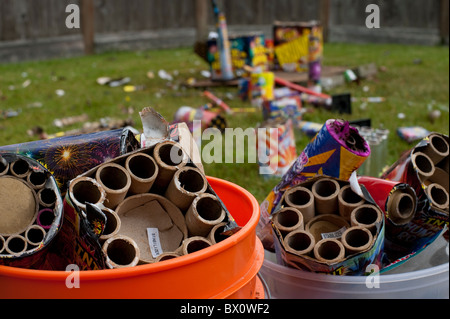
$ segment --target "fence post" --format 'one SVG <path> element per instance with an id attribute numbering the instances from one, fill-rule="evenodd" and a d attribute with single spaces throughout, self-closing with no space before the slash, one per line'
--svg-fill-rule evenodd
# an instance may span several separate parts
<path id="1" fill-rule="evenodd" d="M 81 31 L 83 36 L 84 48 L 85 54 L 93 54 L 94 52 L 94 6 L 93 0 L 81 0 Z"/>
<path id="2" fill-rule="evenodd" d="M 441 44 L 448 44 L 449 38 L 449 0 L 440 0 L 440 7 L 439 28 L 439 32 L 441 40 Z"/>
<path id="3" fill-rule="evenodd" d="M 209 1 L 207 0 L 195 0 L 195 8 L 196 30 L 196 41 L 198 42 L 202 42 L 206 40 L 208 35 L 208 19 Z"/>
<path id="4" fill-rule="evenodd" d="M 324 43 L 328 41 L 329 20 L 330 12 L 330 4 L 329 0 L 320 0 L 319 7 L 319 19 L 321 23 L 322 27 L 323 39 Z"/>

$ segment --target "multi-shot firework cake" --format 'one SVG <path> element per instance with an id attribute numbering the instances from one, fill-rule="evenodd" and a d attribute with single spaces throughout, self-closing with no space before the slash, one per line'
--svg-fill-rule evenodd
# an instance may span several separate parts
<path id="1" fill-rule="evenodd" d="M 42 164 L 55 178 L 62 193 L 66 191 L 68 181 L 88 170 L 106 161 L 117 157 L 128 152 L 139 148 L 139 144 L 134 135 L 129 129 L 116 129 L 118 130 L 105 131 L 79 135 L 58 137 L 52 139 L 35 141 L 0 147 L 0 155 L 7 152 L 19 154 L 36 160 Z"/>
<path id="2" fill-rule="evenodd" d="M 48 258 L 49 249 L 60 229 L 63 217 L 63 201 L 55 180 L 49 171 L 38 162 L 24 156 L 10 153 L 0 154 L 0 265 L 41 269 L 52 269 L 60 262 L 56 259 Z"/>

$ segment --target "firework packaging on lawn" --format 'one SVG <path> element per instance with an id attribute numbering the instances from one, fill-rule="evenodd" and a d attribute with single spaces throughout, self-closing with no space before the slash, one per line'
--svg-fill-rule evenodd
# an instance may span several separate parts
<path id="1" fill-rule="evenodd" d="M 279 184 L 275 186 L 266 198 L 261 204 L 261 216 L 258 228 L 258 234 L 266 249 L 272 249 L 273 238 L 270 224 L 270 220 L 275 208 L 279 203 L 284 194 L 288 189 L 317 175 L 325 175 L 343 180 L 348 180 L 353 172 L 357 170 L 370 154 L 370 148 L 366 141 L 361 137 L 356 129 L 350 126 L 348 122 L 330 119 L 324 124 L 322 128 L 305 148 L 289 169 L 283 176 Z"/>
<path id="2" fill-rule="evenodd" d="M 120 129 L 70 136 L 66 136 L 5 146 L 0 146 L 0 154 L 7 152 L 23 155 L 38 161 L 54 176 L 62 193 L 66 191 L 68 182 L 75 177 L 92 168 L 108 160 L 119 156 L 140 147 L 139 143 L 129 128 Z"/>

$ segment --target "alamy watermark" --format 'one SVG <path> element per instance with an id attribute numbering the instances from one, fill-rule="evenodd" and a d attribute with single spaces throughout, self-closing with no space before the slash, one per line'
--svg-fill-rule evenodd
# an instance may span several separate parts
<path id="1" fill-rule="evenodd" d="M 378 5 L 374 4 L 370 4 L 366 6 L 366 13 L 370 13 L 366 18 L 366 19 L 365 23 L 367 28 L 371 29 L 376 28 L 380 28 L 380 9 Z"/>
<path id="2" fill-rule="evenodd" d="M 80 27 L 80 9 L 78 5 L 76 4 L 70 4 L 66 6 L 65 12 L 70 14 L 66 16 L 65 24 L 68 29 L 75 29 L 73 28 L 79 29 Z"/>

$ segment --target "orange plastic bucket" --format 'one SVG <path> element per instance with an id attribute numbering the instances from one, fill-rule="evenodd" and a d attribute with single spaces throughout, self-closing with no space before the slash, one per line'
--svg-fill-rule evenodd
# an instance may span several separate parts
<path id="1" fill-rule="evenodd" d="M 13 298 L 66 298 L 125 299 L 129 298 L 138 299 L 183 299 L 230 298 L 251 299 L 258 295 L 259 284 L 257 276 L 264 259 L 264 249 L 256 234 L 256 228 L 259 218 L 259 205 L 256 199 L 246 190 L 232 183 L 208 176 L 208 182 L 224 203 L 235 220 L 242 229 L 232 236 L 210 247 L 187 255 L 153 264 L 142 265 L 129 268 L 83 271 L 77 273 L 61 271 L 34 270 L 4 266 L 0 266 L 0 299 Z M 79 278 L 79 288 L 67 288 L 66 283 L 67 277 L 69 283 Z"/>

